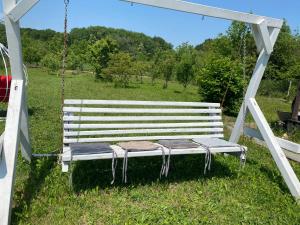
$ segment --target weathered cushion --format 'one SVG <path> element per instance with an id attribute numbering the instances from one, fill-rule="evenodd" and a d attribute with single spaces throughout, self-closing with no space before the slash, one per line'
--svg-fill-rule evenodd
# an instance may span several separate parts
<path id="1" fill-rule="evenodd" d="M 130 141 L 128 142 L 121 142 L 116 145 L 118 145 L 123 149 L 129 151 L 151 151 L 156 150 L 160 147 L 154 143 L 147 141 Z"/>
<path id="2" fill-rule="evenodd" d="M 216 138 L 195 138 L 197 139 L 193 139 L 193 141 L 209 148 L 226 147 L 240 147 L 240 145 L 232 142 L 227 141 L 222 139 Z"/>
<path id="3" fill-rule="evenodd" d="M 112 153 L 113 151 L 113 149 L 108 144 L 104 143 L 92 143 L 88 144 L 78 143 L 73 143 L 75 144 L 70 144 L 70 147 L 72 155 L 84 155 L 95 154 L 108 153 Z"/>
<path id="4" fill-rule="evenodd" d="M 159 142 L 158 143 L 168 148 L 173 149 L 181 149 L 194 148 L 198 148 L 199 146 L 199 145 L 189 140 L 159 140 Z"/>

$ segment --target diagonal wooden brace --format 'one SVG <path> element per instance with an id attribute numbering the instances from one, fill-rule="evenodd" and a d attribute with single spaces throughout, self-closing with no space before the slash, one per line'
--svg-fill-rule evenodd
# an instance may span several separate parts
<path id="1" fill-rule="evenodd" d="M 10 220 L 11 208 L 12 197 L 14 188 L 15 178 L 15 174 L 19 144 L 19 137 L 21 120 L 22 104 L 22 97 L 24 89 L 24 81 L 20 80 L 12 80 L 11 86 L 10 97 L 7 113 L 6 125 L 5 129 L 3 150 L 0 163 L 0 197 L 1 201 L 0 208 L 0 224 L 3 225 L 9 224 Z"/>

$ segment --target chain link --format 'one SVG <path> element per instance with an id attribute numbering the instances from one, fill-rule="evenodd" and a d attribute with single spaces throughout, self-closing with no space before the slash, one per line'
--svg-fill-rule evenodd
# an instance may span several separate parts
<path id="1" fill-rule="evenodd" d="M 62 63 L 61 82 L 61 125 L 62 133 L 61 131 L 62 137 L 62 145 L 60 146 L 63 146 L 63 141 L 64 137 L 63 136 L 64 128 L 64 124 L 63 120 L 64 114 L 63 108 L 64 104 L 65 92 L 65 78 L 66 62 L 68 46 L 68 30 L 67 32 L 68 26 L 68 12 L 69 0 L 64 0 L 65 9 L 64 24 L 64 39 L 63 58 Z"/>

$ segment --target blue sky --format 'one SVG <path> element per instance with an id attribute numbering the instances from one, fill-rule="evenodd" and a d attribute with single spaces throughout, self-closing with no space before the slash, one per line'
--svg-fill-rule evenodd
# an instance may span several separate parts
<path id="1" fill-rule="evenodd" d="M 97 25 L 118 28 L 122 28 L 133 31 L 142 32 L 151 36 L 158 36 L 162 37 L 176 46 L 183 42 L 189 42 L 192 44 L 197 44 L 208 38 L 212 38 L 225 31 L 230 22 L 218 19 L 206 18 L 203 21 L 201 16 L 194 15 L 178 12 L 138 5 L 133 5 L 117 0 L 70 0 L 70 28 L 77 27 L 84 27 L 92 25 Z M 190 0 L 190 1 L 203 4 L 247 12 L 279 18 L 286 18 L 293 31 L 294 30 L 300 29 L 300 1 L 298 0 L 235 0 Z M 21 26 L 41 29 L 50 28 L 59 31 L 63 31 L 63 0 L 42 0 L 21 20 Z"/>

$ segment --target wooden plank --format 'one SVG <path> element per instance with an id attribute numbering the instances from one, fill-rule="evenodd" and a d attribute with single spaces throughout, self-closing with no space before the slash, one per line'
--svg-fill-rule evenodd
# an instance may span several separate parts
<path id="1" fill-rule="evenodd" d="M 114 117 L 104 116 L 64 116 L 63 120 L 66 121 L 100 121 L 104 122 L 113 121 L 218 121 L 222 120 L 222 116 L 112 116 Z"/>
<path id="2" fill-rule="evenodd" d="M 72 161 L 86 160 L 107 159 L 111 159 L 113 154 L 109 153 L 105 153 L 103 154 L 81 155 L 76 155 L 72 157 Z M 187 149 L 173 149 L 171 153 L 173 155 L 179 155 L 198 154 L 205 154 L 206 152 L 205 148 L 200 147 L 199 148 Z M 138 157 L 161 156 L 163 151 L 159 150 L 155 150 L 153 151 L 128 152 L 128 156 L 129 158 Z M 239 152 L 242 150 L 238 147 L 223 147 L 221 148 L 212 148 L 211 151 L 213 154 L 218 153 L 224 153 Z M 116 145 L 114 145 L 110 146 L 114 149 L 117 154 L 117 158 L 124 158 L 124 152 L 120 147 Z M 70 161 L 70 155 L 66 154 L 61 156 L 64 163 Z M 168 149 L 167 149 L 163 147 L 165 152 L 168 152 Z"/>
<path id="3" fill-rule="evenodd" d="M 65 138 L 64 141 L 65 144 L 76 143 L 86 143 L 105 142 L 109 142 L 128 141 L 134 141 L 153 140 L 169 140 L 184 139 L 203 138 L 209 138 L 211 137 L 222 138 L 225 136 L 222 134 L 212 134 L 210 135 L 184 135 L 164 136 L 145 136 L 125 137 L 114 137 L 94 138 Z"/>
<path id="4" fill-rule="evenodd" d="M 300 154 L 300 144 L 295 143 L 278 137 L 276 137 L 277 140 L 280 146 L 281 147 L 285 149 L 290 151 L 291 152 L 298 154 Z M 250 128 L 245 128 L 245 134 L 250 137 L 256 138 L 260 140 L 264 141 L 264 140 L 259 130 L 254 129 Z"/>
<path id="5" fill-rule="evenodd" d="M 14 190 L 16 167 L 20 136 L 19 138 L 20 125 L 22 106 L 22 97 L 24 85 L 24 82 L 19 80 L 12 80 L 11 84 L 11 88 L 8 106 L 7 117 L 4 136 L 4 143 L 2 155 L 0 159 L 0 197 L 1 201 L 0 208 L 0 224 L 2 225 L 10 224 L 10 219 L 12 198 Z"/>
<path id="6" fill-rule="evenodd" d="M 82 100 L 74 99 L 66 99 L 64 102 L 65 105 L 131 105 L 135 106 L 139 105 L 144 106 L 183 106 L 188 107 L 186 106 L 195 107 L 213 107 L 220 108 L 220 103 L 216 103 L 198 102 L 183 102 L 163 101 L 139 101 L 119 100 L 92 100 L 80 99 Z"/>
<path id="7" fill-rule="evenodd" d="M 260 53 L 262 49 L 264 46 L 263 47 L 263 42 L 262 42 L 258 27 L 258 25 L 253 25 L 251 26 L 252 30 L 252 31 L 254 38 L 257 49 L 257 53 Z"/>
<path id="8" fill-rule="evenodd" d="M 267 53 L 264 48 L 261 51 L 259 56 L 251 79 L 248 86 L 246 94 L 244 98 L 244 99 L 255 98 L 257 92 L 264 73 L 270 57 Z M 248 111 L 247 103 L 245 108 L 245 102 L 243 102 L 236 120 L 234 128 L 232 132 L 229 141 L 237 143 L 240 137 L 241 133 L 244 123 L 245 117 L 248 112 Z M 280 31 L 280 29 L 274 28 L 271 33 L 270 39 L 273 47 L 276 42 L 278 36 Z M 260 35 L 257 32 L 256 35 Z"/>
<path id="9" fill-rule="evenodd" d="M 121 0 L 126 2 L 142 4 L 156 7 L 163 8 L 195 14 L 224 19 L 231 20 L 253 24 L 258 24 L 264 18 L 267 22 L 267 26 L 281 28 L 282 24 L 283 24 L 283 20 L 262 16 L 256 15 L 249 13 L 245 13 L 221 8 L 213 7 L 191 2 L 178 0 Z"/>
<path id="10" fill-rule="evenodd" d="M 24 91 L 23 97 L 22 102 L 23 100 L 22 108 L 21 119 L 20 134 L 20 138 L 21 150 L 23 158 L 27 160 L 29 162 L 31 162 L 32 152 L 30 140 L 29 135 L 28 115 L 27 100 L 27 94 L 25 89 Z"/>
<path id="11" fill-rule="evenodd" d="M 125 128 L 161 128 L 190 127 L 222 127 L 224 123 L 220 122 L 214 122 L 198 123 L 194 122 L 196 123 L 150 123 L 130 124 L 64 124 L 64 128 L 67 129 L 107 129 L 112 128 L 110 129 L 116 128 L 120 128 L 118 129 Z"/>
<path id="12" fill-rule="evenodd" d="M 252 115 L 267 145 L 270 150 L 271 154 L 285 181 L 291 193 L 295 197 L 296 201 L 300 199 L 300 183 L 294 171 L 280 146 L 277 141 L 271 129 L 268 124 L 268 123 L 254 98 L 248 98 L 247 104 Z"/>
<path id="13" fill-rule="evenodd" d="M 66 137 L 77 136 L 84 136 L 101 135 L 105 135 L 126 134 L 145 134 L 166 133 L 219 133 L 223 132 L 223 128 L 175 128 L 173 129 L 140 129 L 120 130 L 111 130 L 91 131 L 68 131 L 64 132 L 64 136 Z"/>
<path id="14" fill-rule="evenodd" d="M 2 156 L 3 147 L 4 139 L 4 133 L 2 133 L 0 137 L 0 160 Z"/>
<path id="15" fill-rule="evenodd" d="M 264 20 L 262 20 L 257 26 L 259 32 L 262 40 L 262 43 L 266 52 L 270 55 L 273 51 L 273 46 L 271 42 L 270 36 L 267 24 L 268 23 Z"/>
<path id="16" fill-rule="evenodd" d="M 130 113 L 150 113 L 148 114 L 155 113 L 162 113 L 171 114 L 184 113 L 188 114 L 201 113 L 221 113 L 221 109 L 175 109 L 171 108 L 167 109 L 166 108 L 162 109 L 138 108 L 97 108 L 77 107 L 65 107 L 63 108 L 64 112 L 81 113 L 115 113 L 119 114 Z"/>
<path id="17" fill-rule="evenodd" d="M 41 0 L 20 0 L 8 13 L 9 17 L 15 22 L 18 22 L 32 7 L 40 1 Z"/>

